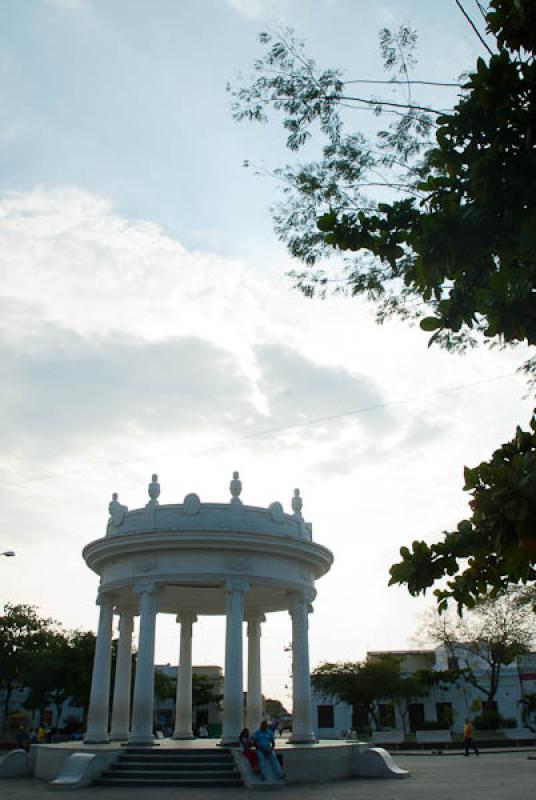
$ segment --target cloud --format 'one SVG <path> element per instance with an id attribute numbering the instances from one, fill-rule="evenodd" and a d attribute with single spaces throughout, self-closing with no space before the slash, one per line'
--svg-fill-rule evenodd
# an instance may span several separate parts
<path id="1" fill-rule="evenodd" d="M 259 385 L 263 394 L 268 398 L 270 415 L 275 423 L 283 424 L 289 421 L 297 424 L 325 417 L 336 417 L 339 413 L 343 420 L 345 413 L 381 404 L 384 399 L 376 384 L 364 375 L 359 375 L 341 367 L 333 367 L 320 364 L 302 356 L 298 351 L 289 348 L 279 343 L 266 343 L 256 347 L 255 351 L 258 359 L 261 372 Z M 385 423 L 386 414 L 382 412 L 382 422 Z"/>
<path id="2" fill-rule="evenodd" d="M 242 16 L 248 19 L 258 19 L 264 17 L 285 17 L 288 10 L 289 4 L 289 0 L 226 0 L 227 4 L 234 10 Z"/>
<path id="3" fill-rule="evenodd" d="M 120 217 L 105 199 L 69 186 L 7 195 L 0 206 L 0 351 L 4 372 L 0 395 L 0 441 L 5 469 L 16 463 L 18 472 L 30 470 L 30 462 L 60 459 L 96 447 L 105 452 L 127 446 L 128 442 L 161 444 L 174 438 L 199 436 L 205 446 L 223 440 L 239 441 L 260 431 L 296 426 L 318 418 L 382 403 L 382 393 L 371 379 L 342 367 L 322 364 L 303 354 L 293 333 L 298 297 L 264 280 L 248 265 L 202 252 L 189 251 L 155 225 Z M 271 451 L 284 439 L 302 448 L 320 442 L 329 451 L 354 421 L 344 419 L 243 442 L 245 446 Z M 381 412 L 370 425 L 390 427 L 388 414 Z"/>
<path id="4" fill-rule="evenodd" d="M 44 0 L 45 5 L 51 7 L 55 9 L 59 9 L 74 10 L 89 7 L 89 0 Z"/>
<path id="5" fill-rule="evenodd" d="M 248 381 L 240 372 L 239 364 L 226 352 L 199 338 L 188 337 L 152 342 L 123 337 L 88 339 L 45 323 L 37 329 L 35 341 L 21 351 L 0 342 L 0 356 L 3 366 L 3 379 L 0 391 L 0 440 L 3 450 L 35 452 L 44 448 L 47 456 L 116 438 L 142 436 L 159 437 L 209 427 L 216 430 L 239 421 L 251 407 Z"/>
<path id="6" fill-rule="evenodd" d="M 52 190 L 36 189 L 30 192 L 9 194 L 0 205 L 0 244 L 2 251 L 0 266 L 1 296 L 32 308 L 31 317 L 54 322 L 85 336 L 123 333 L 153 340 L 181 335 L 201 335 L 218 339 L 221 345 L 239 350 L 247 332 L 251 335 L 252 327 L 260 332 L 268 320 L 258 293 L 259 281 L 253 280 L 244 264 L 200 251 L 190 252 L 156 225 L 119 216 L 105 199 L 71 187 L 59 187 Z M 231 303 L 234 307 L 231 320 L 229 310 Z"/>

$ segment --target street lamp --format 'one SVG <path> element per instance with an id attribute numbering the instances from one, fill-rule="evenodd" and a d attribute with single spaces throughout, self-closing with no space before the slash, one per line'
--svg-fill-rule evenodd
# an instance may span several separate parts
<path id="1" fill-rule="evenodd" d="M 14 551 L 8 550 L 10 551 L 5 551 L 0 553 L 0 555 L 8 557 L 13 557 L 16 555 Z"/>

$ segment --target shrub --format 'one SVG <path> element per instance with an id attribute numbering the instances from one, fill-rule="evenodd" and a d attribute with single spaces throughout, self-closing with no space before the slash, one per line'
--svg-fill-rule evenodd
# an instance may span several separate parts
<path id="1" fill-rule="evenodd" d="M 474 718 L 474 724 L 477 729 L 483 731 L 494 730 L 498 730 L 502 728 L 512 728 L 516 727 L 516 720 L 509 718 L 504 718 L 500 713 L 493 711 L 485 712 Z"/>

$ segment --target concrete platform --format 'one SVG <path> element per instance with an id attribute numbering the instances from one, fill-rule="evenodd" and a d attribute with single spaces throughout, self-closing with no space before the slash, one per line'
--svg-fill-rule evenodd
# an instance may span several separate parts
<path id="1" fill-rule="evenodd" d="M 384 800 L 451 800 L 455 798 L 470 798 L 474 800 L 502 800 L 509 797 L 524 799 L 533 797 L 536 783 L 536 762 L 526 753 L 511 751 L 498 754 L 484 752 L 479 758 L 472 756 L 466 759 L 462 756 L 447 758 L 440 756 L 415 757 L 407 755 L 402 764 L 412 770 L 411 778 L 401 781 L 380 781 L 376 779 L 349 779 L 328 783 L 312 783 L 283 787 L 277 796 L 283 800 Z M 83 790 L 63 792 L 62 800 L 166 800 L 220 800 L 226 798 L 237 800 L 252 800 L 259 795 L 245 788 L 219 789 L 188 789 L 180 792 L 176 788 L 162 789 L 133 789 L 91 787 Z M 2 800 L 50 800 L 51 795 L 46 783 L 26 778 L 3 780 L 1 786 Z"/>
<path id="2" fill-rule="evenodd" d="M 276 751 L 282 755 L 287 784 L 321 781 L 333 781 L 360 775 L 360 756 L 368 750 L 368 744 L 357 742 L 344 742 L 336 740 L 323 740 L 316 744 L 290 744 L 285 740 L 276 740 Z M 30 769 L 35 778 L 44 781 L 51 781 L 56 779 L 68 757 L 74 753 L 89 753 L 101 755 L 106 769 L 126 750 L 120 743 L 86 745 L 82 742 L 68 742 L 59 744 L 32 745 L 30 759 Z M 216 750 L 221 750 L 217 740 L 198 739 L 190 741 L 175 741 L 168 738 L 157 742 L 154 748 L 162 752 L 180 749 L 204 749 L 211 746 Z"/>

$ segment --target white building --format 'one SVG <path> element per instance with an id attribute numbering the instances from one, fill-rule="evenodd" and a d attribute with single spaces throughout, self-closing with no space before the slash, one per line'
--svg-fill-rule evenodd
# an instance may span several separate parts
<path id="1" fill-rule="evenodd" d="M 421 729 L 428 723 L 440 724 L 456 733 L 461 733 L 467 717 L 474 717 L 482 711 L 480 707 L 486 696 L 461 676 L 455 682 L 440 682 L 432 687 L 428 695 L 408 703 L 404 721 L 399 705 L 386 698 L 379 702 L 376 709 L 380 728 L 411 732 Z M 536 654 L 530 654 L 509 665 L 502 665 L 498 690 L 495 698 L 496 710 L 505 718 L 514 720 L 517 727 L 527 723 L 524 712 L 523 698 L 536 692 Z M 487 662 L 472 656 L 468 661 L 464 651 L 460 651 L 458 664 L 453 663 L 444 647 L 440 646 L 429 650 L 371 651 L 366 654 L 368 661 L 388 656 L 401 659 L 401 672 L 409 675 L 421 670 L 442 671 L 470 665 L 480 684 L 486 685 L 488 678 Z M 313 727 L 318 738 L 336 738 L 356 726 L 352 718 L 352 710 L 350 706 L 335 699 L 313 693 Z"/>

